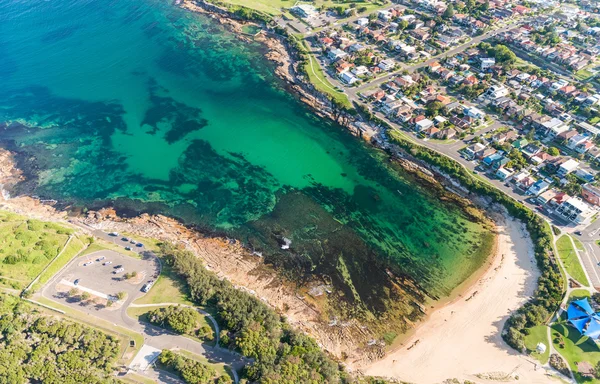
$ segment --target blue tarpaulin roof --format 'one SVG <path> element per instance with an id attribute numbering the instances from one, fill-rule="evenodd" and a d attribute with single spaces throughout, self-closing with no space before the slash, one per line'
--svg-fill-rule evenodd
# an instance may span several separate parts
<path id="1" fill-rule="evenodd" d="M 600 323 L 593 317 L 591 317 L 587 328 L 584 333 L 584 335 L 594 339 L 597 339 L 600 335 Z"/>
<path id="2" fill-rule="evenodd" d="M 578 319 L 580 318 L 589 317 L 589 314 L 583 311 L 576 306 L 572 304 L 568 307 L 567 312 L 567 316 L 568 320 Z"/>
<path id="3" fill-rule="evenodd" d="M 600 313 L 594 313 L 594 312 L 587 298 L 574 301 L 568 306 L 567 312 L 568 322 L 582 334 L 591 338 L 596 339 L 600 338 Z"/>
<path id="4" fill-rule="evenodd" d="M 575 301 L 572 302 L 571 305 L 575 304 L 576 305 L 581 309 L 588 313 L 586 314 L 592 315 L 594 312 L 587 298 L 585 298 Z"/>
<path id="5" fill-rule="evenodd" d="M 570 320 L 569 321 L 570 324 L 574 327 L 581 333 L 583 333 L 586 325 L 588 323 L 589 319 L 589 317 L 585 317 L 585 318 Z"/>

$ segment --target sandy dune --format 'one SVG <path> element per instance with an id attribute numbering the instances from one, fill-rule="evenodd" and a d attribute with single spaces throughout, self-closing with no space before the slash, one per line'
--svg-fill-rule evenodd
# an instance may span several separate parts
<path id="1" fill-rule="evenodd" d="M 497 256 L 489 269 L 476 284 L 457 300 L 433 313 L 402 348 L 390 354 L 384 359 L 362 368 L 365 374 L 390 377 L 416 383 L 438 383 L 450 378 L 483 382 L 481 375 L 491 374 L 496 377 L 495 382 L 546 383 L 555 381 L 546 375 L 545 369 L 536 366 L 535 360 L 517 353 L 509 348 L 502 340 L 500 334 L 502 327 L 509 314 L 527 300 L 533 293 L 539 272 L 535 264 L 531 242 L 519 222 L 509 221 L 498 227 L 499 232 Z M 409 351 L 407 347 L 419 340 Z M 475 296 L 466 300 L 476 292 Z"/>

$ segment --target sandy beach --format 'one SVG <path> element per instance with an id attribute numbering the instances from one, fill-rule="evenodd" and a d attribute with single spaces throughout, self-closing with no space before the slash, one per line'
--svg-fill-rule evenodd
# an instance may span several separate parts
<path id="1" fill-rule="evenodd" d="M 383 359 L 365 367 L 360 367 L 366 375 L 390 377 L 416 383 L 439 383 L 450 378 L 480 382 L 491 382 L 488 378 L 494 377 L 496 382 L 545 383 L 554 382 L 541 367 L 536 367 L 536 361 L 509 348 L 501 338 L 502 327 L 511 312 L 519 307 L 533 294 L 539 273 L 535 263 L 531 241 L 520 223 L 510 220 L 497 227 L 499 232 L 497 254 L 488 270 L 483 274 L 482 278 L 458 299 L 435 312 L 418 328 L 412 338 L 399 349 L 389 354 Z"/>

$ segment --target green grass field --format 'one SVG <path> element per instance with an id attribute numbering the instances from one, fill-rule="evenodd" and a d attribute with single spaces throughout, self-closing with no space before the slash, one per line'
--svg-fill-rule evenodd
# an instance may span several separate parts
<path id="1" fill-rule="evenodd" d="M 116 244 L 105 241 L 101 239 L 95 238 L 94 243 L 89 246 L 81 255 L 82 256 L 95 252 L 105 250 L 112 250 L 140 260 L 141 256 L 138 252 L 130 251 L 125 250 L 124 246 L 120 246 Z"/>
<path id="2" fill-rule="evenodd" d="M 84 249 L 87 244 L 82 241 L 81 239 L 76 236 L 74 236 L 59 257 L 52 261 L 48 268 L 44 270 L 37 282 L 32 286 L 31 290 L 35 291 L 42 287 L 43 285 L 74 257 L 78 254 Z"/>
<path id="3" fill-rule="evenodd" d="M 564 265 L 566 270 L 572 277 L 585 286 L 589 286 L 589 284 L 575 250 L 572 245 L 569 235 L 562 235 L 558 240 L 556 244 L 560 259 L 561 259 Z"/>
<path id="4" fill-rule="evenodd" d="M 590 297 L 590 293 L 588 290 L 582 289 L 575 289 L 570 293 L 569 298 L 569 302 L 575 300 L 577 300 L 583 298 L 588 298 Z"/>
<path id="5" fill-rule="evenodd" d="M 293 7 L 298 2 L 294 0 L 220 0 L 221 3 L 228 4 L 235 6 L 243 6 L 249 8 L 275 16 L 284 13 L 286 9 Z M 346 8 L 350 7 L 351 2 L 356 4 L 356 8 L 367 7 L 367 12 L 384 6 L 375 2 L 363 1 L 344 1 L 322 0 L 316 0 L 312 2 L 304 2 L 320 7 L 320 6 L 331 7 L 340 5 Z"/>
<path id="6" fill-rule="evenodd" d="M 528 329 L 529 333 L 524 340 L 526 348 L 531 351 L 531 355 L 543 364 L 546 364 L 549 358 L 550 347 L 547 335 L 547 331 L 548 327 L 545 325 L 540 325 Z M 544 344 L 547 348 L 545 352 L 541 354 L 536 351 L 537 346 L 540 342 Z"/>
<path id="7" fill-rule="evenodd" d="M 323 71 L 318 62 L 313 56 L 312 54 L 308 54 L 309 60 L 305 66 L 305 69 L 308 75 L 310 82 L 314 85 L 317 90 L 328 95 L 333 98 L 347 107 L 351 108 L 352 105 L 344 93 L 337 90 L 335 88 L 327 79 Z"/>
<path id="8" fill-rule="evenodd" d="M 160 275 L 150 291 L 142 297 L 135 301 L 135 304 L 152 304 L 171 303 L 193 305 L 184 292 L 186 292 L 185 282 L 176 276 L 169 266 L 163 264 L 163 267 Z"/>
<path id="9" fill-rule="evenodd" d="M 584 68 L 580 70 L 575 73 L 575 78 L 581 81 L 584 81 L 593 76 L 593 73 L 588 70 Z"/>
<path id="10" fill-rule="evenodd" d="M 600 361 L 600 350 L 593 340 L 586 337 L 582 337 L 577 330 L 563 322 L 552 325 L 551 335 L 554 347 L 567 361 L 569 366 L 573 372 L 578 383 L 584 382 L 589 383 L 600 383 L 600 380 L 594 379 L 585 379 L 578 374 L 576 363 L 584 361 L 588 362 L 594 366 Z M 562 348 L 560 344 L 561 339 L 564 344 Z"/>
<path id="11" fill-rule="evenodd" d="M 62 250 L 73 230 L 51 222 L 43 222 L 0 210 L 0 278 L 0 285 L 7 285 L 14 289 L 21 289 L 28 285 Z"/>

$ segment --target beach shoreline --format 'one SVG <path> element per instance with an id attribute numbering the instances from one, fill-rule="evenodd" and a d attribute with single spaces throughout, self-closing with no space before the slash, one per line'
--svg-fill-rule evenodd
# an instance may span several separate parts
<path id="1" fill-rule="evenodd" d="M 388 353 L 384 359 L 368 364 L 358 364 L 350 367 L 370 375 L 387 377 L 411 382 L 428 383 L 437 383 L 449 378 L 462 380 L 540 383 L 548 382 L 551 371 L 547 371 L 536 361 L 510 348 L 501 337 L 504 324 L 511 313 L 522 305 L 533 295 L 540 273 L 537 268 L 532 243 L 522 223 L 508 217 L 499 226 L 498 248 L 490 266 L 476 283 L 469 288 L 462 297 L 452 301 L 434 311 L 418 326 L 404 345 Z"/>
<path id="2" fill-rule="evenodd" d="M 364 346 L 369 338 L 368 334 L 359 330 L 361 324 L 354 324 L 347 329 L 339 328 L 333 330 L 324 323 L 319 314 L 298 295 L 297 291 L 264 265 L 259 257 L 255 256 L 237 240 L 232 243 L 223 238 L 209 237 L 185 226 L 176 220 L 164 216 L 142 214 L 133 218 L 120 218 L 109 208 L 72 219 L 101 230 L 137 233 L 141 236 L 154 237 L 164 241 L 171 241 L 183 244 L 192 250 L 203 259 L 206 265 L 222 277 L 228 279 L 238 286 L 250 290 L 286 316 L 293 326 L 315 337 L 326 350 L 338 357 L 345 354 L 349 356 L 348 361 L 354 358 L 362 357 L 366 360 L 374 359 L 377 354 L 365 354 Z M 297 94 L 317 115 L 335 120 L 331 115 L 327 116 L 325 108 L 321 108 L 324 104 L 318 96 L 312 95 L 295 82 L 293 71 L 294 62 L 286 46 L 279 39 L 263 35 L 270 50 L 267 57 L 271 61 L 278 63 L 278 75 L 283 77 Z M 4 208 L 29 215 L 64 222 L 68 221 L 66 212 L 60 212 L 32 197 L 21 196 L 1 202 Z M 439 304 L 435 301 L 433 310 L 426 309 L 429 315 L 418 323 L 416 332 L 429 323 L 429 317 L 456 301 L 460 301 L 466 292 L 487 273 L 496 257 L 491 252 L 484 263 L 464 282 L 453 290 L 456 294 L 456 299 L 449 298 Z M 10 163 L 10 155 L 1 154 L 0 161 L 2 165 Z M 215 16 L 222 20 L 229 20 L 221 14 Z M 18 172 L 13 164 L 8 168 Z M 12 182 L 18 179 L 12 174 Z M 287 56 L 281 53 L 282 49 L 287 52 Z M 359 333 L 363 337 L 353 338 Z M 285 77 L 286 70 L 290 78 Z M 192 4 L 186 1 L 182 4 Z M 234 21 L 224 21 L 229 24 Z"/>

